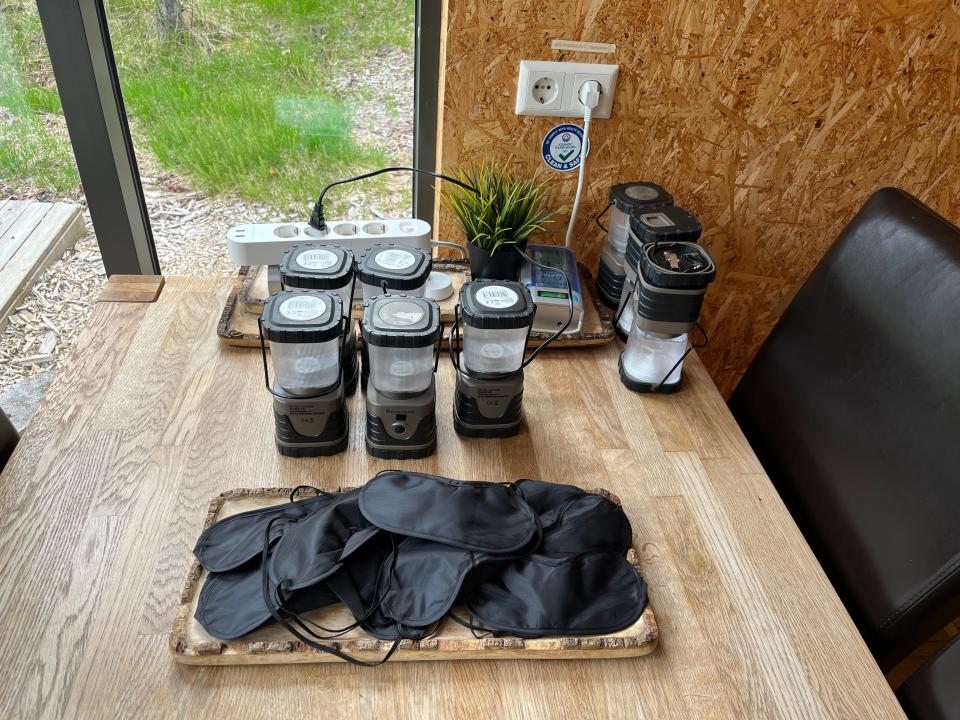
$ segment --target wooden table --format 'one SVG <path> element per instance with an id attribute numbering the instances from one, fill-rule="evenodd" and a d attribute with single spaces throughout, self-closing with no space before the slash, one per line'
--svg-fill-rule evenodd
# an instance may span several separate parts
<path id="1" fill-rule="evenodd" d="M 51 716 L 209 717 L 478 718 L 903 717 L 884 678 L 699 361 L 692 355 L 686 363 L 686 386 L 678 395 L 655 397 L 627 393 L 617 378 L 618 345 L 543 354 L 527 371 L 524 402 L 526 430 L 508 441 L 463 440 L 454 433 L 450 413 L 452 372 L 445 359 L 438 377 L 439 452 L 408 465 L 415 469 L 466 479 L 503 480 L 530 477 L 608 488 L 620 495 L 634 528 L 661 633 L 660 647 L 649 657 L 607 661 L 399 663 L 368 671 L 344 665 L 211 668 L 178 666 L 168 654 L 167 637 L 209 498 L 237 486 L 356 485 L 393 463 L 367 457 L 357 412 L 348 452 L 330 459 L 286 459 L 274 450 L 270 401 L 257 352 L 221 347 L 214 330 L 231 280 L 170 278 L 156 303 L 99 303 L 73 357 L 59 375 L 0 480 L 0 705 L 4 717 Z"/>

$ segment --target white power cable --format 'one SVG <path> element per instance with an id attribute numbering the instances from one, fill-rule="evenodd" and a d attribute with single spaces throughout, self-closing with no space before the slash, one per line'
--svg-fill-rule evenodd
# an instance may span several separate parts
<path id="1" fill-rule="evenodd" d="M 565 246 L 569 248 L 572 242 L 574 228 L 579 208 L 584 183 L 590 124 L 592 116 L 592 110 L 596 108 L 599 103 L 600 93 L 600 86 L 598 82 L 592 80 L 584 83 L 577 94 L 584 107 L 584 119 L 581 155 L 576 192 L 565 239 Z"/>

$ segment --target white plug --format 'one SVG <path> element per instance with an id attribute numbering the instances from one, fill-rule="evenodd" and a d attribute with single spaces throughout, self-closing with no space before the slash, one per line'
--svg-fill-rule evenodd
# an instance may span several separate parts
<path id="1" fill-rule="evenodd" d="M 599 81 L 591 80 L 583 83 L 578 92 L 578 97 L 580 101 L 587 109 L 592 110 L 598 106 L 600 101 L 601 87 Z"/>

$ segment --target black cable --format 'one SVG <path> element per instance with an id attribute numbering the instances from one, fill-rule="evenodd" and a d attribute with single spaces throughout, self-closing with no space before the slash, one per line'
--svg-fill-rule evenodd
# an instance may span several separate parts
<path id="1" fill-rule="evenodd" d="M 547 270 L 554 270 L 560 272 L 564 279 L 567 289 L 568 317 L 564 325 L 532 352 L 521 365 L 521 369 L 527 367 L 538 354 L 567 330 L 571 323 L 574 315 L 574 311 L 572 299 L 572 285 L 568 276 L 563 269 L 546 265 L 535 260 L 522 251 L 522 250 L 514 244 L 514 249 L 525 259 L 529 262 Z"/>
<path id="2" fill-rule="evenodd" d="M 703 337 L 703 342 L 698 344 L 691 343 L 684 353 L 668 371 L 659 383 L 652 386 L 652 391 L 656 393 L 659 389 L 676 369 L 694 349 L 702 348 L 707 346 L 709 342 L 708 336 L 705 330 L 698 321 L 695 324 L 699 330 Z"/>
<path id="3" fill-rule="evenodd" d="M 594 218 L 594 220 L 599 227 L 605 234 L 609 231 L 600 221 L 603 216 L 609 211 L 610 207 L 612 207 L 612 203 L 610 203 L 598 214 Z"/>
<path id="4" fill-rule="evenodd" d="M 335 656 L 352 664 L 365 667 L 375 667 L 384 663 L 390 658 L 399 647 L 402 639 L 399 630 L 391 646 L 383 658 L 374 662 L 366 662 L 353 657 L 332 646 L 316 642 L 302 634 L 285 620 L 280 614 L 281 609 L 273 606 L 269 590 L 268 551 L 268 542 L 272 525 L 278 518 L 273 518 L 266 526 L 261 572 L 263 598 L 268 610 L 275 621 L 285 628 L 300 641 L 315 649 Z"/>
<path id="5" fill-rule="evenodd" d="M 323 203 L 326 193 L 333 187 L 366 179 L 390 172 L 410 172 L 423 174 L 450 182 L 474 193 L 480 195 L 479 190 L 457 179 L 444 174 L 422 169 L 406 166 L 391 166 L 367 173 L 329 183 L 322 190 L 314 207 L 309 223 L 314 228 L 321 231 L 326 230 L 326 225 L 323 210 Z"/>

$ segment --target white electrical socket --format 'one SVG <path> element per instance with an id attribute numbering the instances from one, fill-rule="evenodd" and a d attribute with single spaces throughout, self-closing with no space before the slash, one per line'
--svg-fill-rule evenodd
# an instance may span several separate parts
<path id="1" fill-rule="evenodd" d="M 580 88 L 589 80 L 597 80 L 601 89 L 599 105 L 593 111 L 592 118 L 609 118 L 612 110 L 615 87 L 618 74 L 618 65 L 523 60 L 520 65 L 515 113 L 519 115 L 532 115 L 583 118 L 584 108 L 579 99 Z"/>

